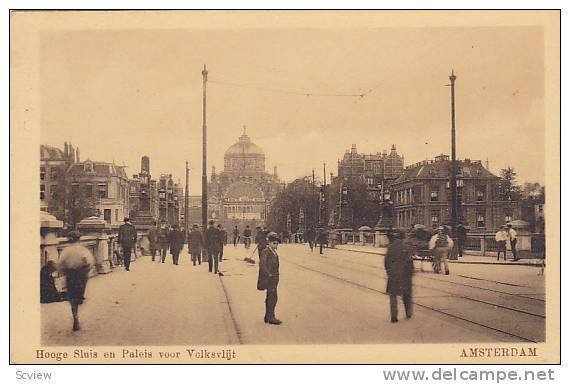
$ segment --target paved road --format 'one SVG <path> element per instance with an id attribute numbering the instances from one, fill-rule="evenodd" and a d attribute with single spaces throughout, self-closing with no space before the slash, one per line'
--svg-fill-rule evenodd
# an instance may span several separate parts
<path id="1" fill-rule="evenodd" d="M 245 263 L 243 259 L 247 254 L 243 248 L 227 247 L 221 267 L 224 277 L 208 273 L 206 263 L 193 268 L 186 253 L 181 256 L 181 265 L 153 263 L 148 257 L 136 260 L 129 273 L 120 268 L 109 274 L 90 279 L 86 294 L 87 300 L 80 310 L 82 331 L 71 332 L 70 308 L 66 302 L 41 305 L 43 344 L 48 345 L 121 345 L 262 344 L 385 343 L 428 343 L 544 340 L 544 278 L 537 275 L 538 268 L 515 266 L 453 265 L 450 277 L 419 270 L 414 279 L 415 314 L 411 320 L 402 320 L 396 324 L 389 323 L 389 299 L 384 293 L 386 284 L 382 256 L 337 250 L 327 250 L 324 256 L 308 252 L 308 247 L 290 244 L 280 246 L 281 274 L 277 315 L 284 322 L 280 327 L 263 323 L 264 293 L 255 289 L 258 266 Z"/>

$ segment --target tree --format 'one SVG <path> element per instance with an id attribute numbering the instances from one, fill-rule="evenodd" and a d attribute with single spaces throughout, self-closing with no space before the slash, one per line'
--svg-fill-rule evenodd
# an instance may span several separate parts
<path id="1" fill-rule="evenodd" d="M 350 220 L 353 228 L 357 228 L 363 225 L 374 227 L 378 221 L 380 213 L 380 207 L 379 194 L 370 191 L 367 184 L 362 180 L 354 178 L 345 180 L 336 178 L 332 184 L 327 187 L 327 203 L 329 214 L 334 211 L 338 211 L 338 205 L 340 200 L 341 184 L 347 188 L 348 194 L 348 203 L 347 210 L 351 216 Z"/>
<path id="2" fill-rule="evenodd" d="M 522 192 L 521 187 L 517 185 L 516 180 L 517 174 L 514 168 L 508 166 L 507 168 L 501 169 L 500 174 L 500 178 L 499 187 L 500 185 L 502 199 L 506 200 L 510 200 L 517 201 L 521 199 Z"/>
<path id="3" fill-rule="evenodd" d="M 317 225 L 319 202 L 318 188 L 314 187 L 308 176 L 296 180 L 286 186 L 284 190 L 278 193 L 271 205 L 267 219 L 267 225 L 272 231 L 281 232 L 287 229 L 287 224 L 286 222 L 288 213 L 291 217 L 291 228 L 293 232 L 299 231 L 299 220 L 300 210 L 303 208 L 305 227 Z"/>

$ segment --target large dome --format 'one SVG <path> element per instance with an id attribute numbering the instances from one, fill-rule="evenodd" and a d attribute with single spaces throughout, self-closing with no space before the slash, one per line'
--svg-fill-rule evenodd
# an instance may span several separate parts
<path id="1" fill-rule="evenodd" d="M 257 145 L 252 142 L 249 137 L 245 133 L 240 137 L 238 142 L 229 147 L 225 153 L 225 156 L 235 157 L 244 156 L 244 155 L 248 156 L 265 156 L 263 150 Z"/>

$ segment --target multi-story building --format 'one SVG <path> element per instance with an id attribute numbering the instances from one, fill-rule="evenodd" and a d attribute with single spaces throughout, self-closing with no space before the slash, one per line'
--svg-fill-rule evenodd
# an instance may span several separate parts
<path id="1" fill-rule="evenodd" d="M 67 177 L 69 185 L 68 199 L 71 213 L 71 222 L 76 223 L 85 217 L 94 215 L 99 216 L 112 226 L 118 226 L 128 214 L 129 208 L 129 183 L 124 166 L 119 166 L 112 163 L 88 161 L 73 164 L 67 171 Z"/>
<path id="2" fill-rule="evenodd" d="M 79 150 L 74 149 L 72 145 L 65 142 L 63 152 L 61 149 L 45 145 L 40 145 L 40 210 L 48 212 L 56 217 L 60 220 L 66 221 L 66 184 L 66 172 L 72 165 L 79 161 Z"/>
<path id="3" fill-rule="evenodd" d="M 451 190 L 449 181 L 451 162 L 448 155 L 440 155 L 433 160 L 420 162 L 406 167 L 402 175 L 391 183 L 391 198 L 394 204 L 395 223 L 399 227 L 408 227 L 415 224 L 423 224 L 430 228 L 434 228 L 441 224 L 446 224 L 450 223 Z M 521 215 L 521 208 L 520 203 L 501 199 L 499 178 L 483 167 L 480 161 L 464 160 L 458 161 L 457 185 L 458 189 L 458 219 L 469 226 L 474 230 L 494 230 L 509 221 L 520 219 Z"/>
<path id="4" fill-rule="evenodd" d="M 404 167 L 404 157 L 397 154 L 396 145 L 392 145 L 389 155 L 385 149 L 382 153 L 370 154 L 359 154 L 354 143 L 350 150 L 346 151 L 342 160 L 338 161 L 338 177 L 345 179 L 359 179 L 365 181 L 370 188 L 378 188 L 378 186 L 388 184 L 397 178 L 402 174 Z"/>

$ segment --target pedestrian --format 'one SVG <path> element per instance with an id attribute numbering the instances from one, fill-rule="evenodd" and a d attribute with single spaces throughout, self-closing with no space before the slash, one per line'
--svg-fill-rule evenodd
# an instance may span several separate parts
<path id="1" fill-rule="evenodd" d="M 70 302 L 73 319 L 73 331 L 78 331 L 80 327 L 78 312 L 79 305 L 83 304 L 86 286 L 89 272 L 94 264 L 94 259 L 92 253 L 84 246 L 79 243 L 80 237 L 80 233 L 76 231 L 72 231 L 67 235 L 71 244 L 63 249 L 60 255 L 58 268 L 62 271 L 66 279 L 67 296 Z"/>
<path id="2" fill-rule="evenodd" d="M 258 255 L 261 259 L 261 254 L 263 250 L 266 247 L 267 243 L 267 233 L 265 229 L 265 226 L 264 228 L 256 227 L 257 231 L 255 238 L 255 242 L 257 243 L 258 253 Z"/>
<path id="3" fill-rule="evenodd" d="M 461 224 L 460 223 L 457 227 L 457 239 L 458 257 L 462 257 L 463 256 L 464 246 L 467 240 L 467 235 L 468 229 L 465 225 Z"/>
<path id="4" fill-rule="evenodd" d="M 149 249 L 152 257 L 152 261 L 154 262 L 157 249 L 158 237 L 158 232 L 157 223 L 155 220 L 152 225 L 149 229 L 148 231 Z"/>
<path id="5" fill-rule="evenodd" d="M 203 238 L 201 233 L 197 224 L 193 224 L 192 229 L 188 237 L 188 246 L 192 262 L 195 267 L 196 263 L 201 264 L 201 255 L 203 244 Z"/>
<path id="6" fill-rule="evenodd" d="M 122 250 L 123 261 L 126 271 L 130 271 L 131 252 L 136 245 L 137 239 L 137 233 L 135 228 L 130 221 L 129 217 L 124 217 L 124 224 L 120 226 L 118 233 L 118 241 L 121 246 Z"/>
<path id="7" fill-rule="evenodd" d="M 434 263 L 435 268 L 434 272 L 439 273 L 441 270 L 441 263 L 443 262 L 445 270 L 445 276 L 450 274 L 448 263 L 448 256 L 450 251 L 453 247 L 453 241 L 445 232 L 445 228 L 441 226 L 437 228 L 437 233 L 431 237 L 428 248 L 433 251 Z"/>
<path id="8" fill-rule="evenodd" d="M 244 245 L 245 249 L 249 249 L 251 245 L 252 237 L 252 232 L 248 224 L 246 227 L 243 232 L 243 237 Z"/>
<path id="9" fill-rule="evenodd" d="M 413 252 L 410 246 L 404 240 L 404 233 L 396 230 L 388 233 L 390 243 L 384 261 L 385 270 L 388 276 L 386 292 L 390 297 L 390 311 L 392 323 L 398 322 L 398 311 L 397 296 L 402 296 L 406 315 L 408 319 L 412 317 L 412 278 L 414 271 L 413 259 L 412 258 Z"/>
<path id="10" fill-rule="evenodd" d="M 219 258 L 218 260 L 219 246 L 220 237 L 219 230 L 215 227 L 215 223 L 213 220 L 209 220 L 209 225 L 205 232 L 204 241 L 205 247 L 207 251 L 208 256 L 209 272 L 212 272 L 218 274 L 219 270 L 218 269 Z"/>
<path id="11" fill-rule="evenodd" d="M 507 224 L 507 231 L 509 242 L 510 240 L 511 249 L 513 256 L 513 261 L 517 261 L 519 260 L 518 255 L 517 248 L 516 250 L 517 240 L 517 233 L 514 228 L 513 230 L 511 223 Z"/>
<path id="12" fill-rule="evenodd" d="M 40 303 L 47 303 L 63 301 L 65 296 L 56 289 L 53 273 L 57 270 L 57 266 L 54 260 L 50 260 L 40 269 Z"/>
<path id="13" fill-rule="evenodd" d="M 169 229 L 165 221 L 162 221 L 161 224 L 160 228 L 158 230 L 158 244 L 160 248 L 160 259 L 161 263 L 165 263 L 165 261 L 169 246 Z"/>
<path id="14" fill-rule="evenodd" d="M 185 235 L 184 231 L 180 229 L 178 224 L 174 224 L 172 229 L 169 234 L 169 242 L 170 252 L 172 256 L 173 264 L 178 266 L 179 262 L 179 255 L 182 250 L 184 246 L 185 240 Z"/>
<path id="15" fill-rule="evenodd" d="M 226 231 L 221 224 L 218 224 L 219 237 L 218 242 L 218 248 L 219 262 L 222 262 L 223 258 L 223 256 L 224 246 L 227 245 L 228 236 Z"/>
<path id="16" fill-rule="evenodd" d="M 316 232 L 314 226 L 312 226 L 306 231 L 305 235 L 309 244 L 310 250 L 312 253 L 315 244 Z"/>
<path id="17" fill-rule="evenodd" d="M 240 237 L 240 233 L 237 225 L 235 225 L 232 233 L 233 235 L 233 243 L 234 247 L 237 247 L 237 245 L 239 242 Z"/>
<path id="18" fill-rule="evenodd" d="M 317 233 L 317 238 L 319 245 L 319 252 L 322 256 L 323 252 L 324 244 L 327 243 L 328 243 L 328 233 L 326 229 L 327 228 L 322 227 L 324 228 L 319 228 L 319 229 Z"/>
<path id="19" fill-rule="evenodd" d="M 258 284 L 258 290 L 266 290 L 265 311 L 264 322 L 271 324 L 278 325 L 283 322 L 275 317 L 275 309 L 278 299 L 277 289 L 279 281 L 279 258 L 277 252 L 277 248 L 280 241 L 276 232 L 269 232 L 266 239 L 267 246 L 263 250 L 260 257 Z"/>
<path id="20" fill-rule="evenodd" d="M 506 230 L 506 225 L 505 227 L 504 225 L 500 227 L 499 231 L 496 232 L 495 237 L 496 242 L 498 247 L 497 260 L 497 262 L 500 258 L 501 251 L 504 255 L 505 262 L 507 258 L 506 253 L 506 243 L 508 239 L 508 234 Z"/>

